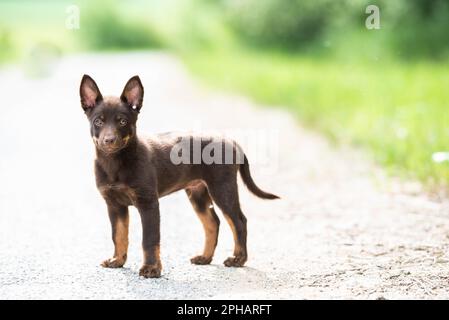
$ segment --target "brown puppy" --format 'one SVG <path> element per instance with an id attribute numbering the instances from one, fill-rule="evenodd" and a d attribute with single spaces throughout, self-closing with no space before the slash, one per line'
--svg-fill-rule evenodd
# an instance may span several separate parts
<path id="1" fill-rule="evenodd" d="M 233 232 L 235 243 L 234 255 L 223 262 L 226 266 L 242 267 L 247 259 L 247 239 L 246 219 L 240 208 L 237 185 L 237 172 L 239 171 L 244 182 L 250 191 L 260 198 L 275 199 L 279 197 L 259 189 L 251 178 L 248 161 L 240 147 L 233 141 L 218 140 L 210 137 L 182 136 L 171 134 L 162 134 L 150 139 L 140 139 L 136 133 L 136 123 L 143 101 L 144 89 L 138 76 L 132 77 L 127 83 L 120 97 L 103 97 L 91 76 L 83 75 L 80 88 L 81 104 L 91 125 L 91 135 L 96 147 L 95 173 L 97 186 L 106 202 L 112 229 L 112 237 L 115 248 L 113 257 L 101 263 L 104 267 L 115 268 L 121 267 L 126 263 L 128 244 L 128 206 L 134 205 L 138 210 L 141 218 L 143 233 L 143 245 L 144 260 L 140 272 L 141 276 L 153 278 L 161 276 L 160 245 L 160 220 L 158 199 L 178 190 L 185 189 L 194 209 L 204 226 L 206 240 L 203 254 L 190 260 L 195 264 L 210 264 L 217 243 L 219 220 L 213 206 L 213 202 L 221 209 Z"/>

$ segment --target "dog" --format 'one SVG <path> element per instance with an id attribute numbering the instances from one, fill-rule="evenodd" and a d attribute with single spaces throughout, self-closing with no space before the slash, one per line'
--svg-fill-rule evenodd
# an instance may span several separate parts
<path id="1" fill-rule="evenodd" d="M 248 159 L 238 144 L 233 141 L 224 140 L 220 148 L 214 150 L 213 159 L 223 160 L 224 156 L 219 155 L 220 151 L 231 151 L 232 159 L 239 157 L 240 161 L 220 163 L 195 159 L 185 162 L 173 161 L 174 150 L 183 141 L 193 142 L 188 152 L 194 151 L 195 147 L 203 153 L 215 140 L 211 137 L 190 135 L 160 134 L 150 138 L 142 138 L 137 135 L 136 124 L 143 103 L 144 89 L 138 76 L 131 77 L 126 84 L 120 97 L 108 96 L 103 97 L 95 81 L 89 75 L 84 75 L 81 80 L 80 91 L 81 104 L 90 124 L 90 133 L 96 148 L 95 171 L 96 185 L 106 203 L 112 230 L 112 238 L 114 245 L 113 257 L 104 261 L 101 266 L 108 268 L 121 268 L 127 260 L 129 215 L 128 206 L 135 206 L 140 214 L 143 233 L 143 263 L 138 275 L 148 278 L 156 278 L 161 276 L 162 265 L 160 259 L 160 216 L 158 199 L 174 192 L 184 189 L 196 213 L 203 225 L 205 233 L 205 243 L 203 253 L 191 259 L 192 264 L 205 265 L 211 262 L 216 248 L 220 221 L 214 209 L 214 204 L 220 209 L 231 227 L 234 238 L 234 254 L 223 262 L 226 267 L 242 267 L 247 260 L 247 220 L 240 208 L 237 183 L 237 172 L 240 172 L 243 182 L 252 193 L 263 199 L 279 199 L 276 195 L 263 191 L 255 184 L 250 174 Z M 193 153 L 187 160 L 197 157 Z"/>

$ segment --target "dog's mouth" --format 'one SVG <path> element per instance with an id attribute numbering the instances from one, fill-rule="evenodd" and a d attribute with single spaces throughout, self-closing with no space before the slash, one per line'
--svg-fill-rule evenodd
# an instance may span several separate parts
<path id="1" fill-rule="evenodd" d="M 117 152 L 121 150 L 125 146 L 119 145 L 107 145 L 101 144 L 96 146 L 103 152 L 107 154 L 112 154 Z"/>
<path id="2" fill-rule="evenodd" d="M 98 138 L 93 137 L 93 140 L 96 147 L 101 151 L 106 154 L 112 154 L 116 153 L 126 147 L 128 143 L 130 138 L 128 136 L 114 144 L 107 144 L 100 142 Z"/>
<path id="3" fill-rule="evenodd" d="M 93 137 L 93 139 L 95 146 L 99 150 L 104 153 L 109 154 L 115 153 L 121 150 L 126 146 L 126 142 L 110 144 L 101 143 L 96 137 Z"/>

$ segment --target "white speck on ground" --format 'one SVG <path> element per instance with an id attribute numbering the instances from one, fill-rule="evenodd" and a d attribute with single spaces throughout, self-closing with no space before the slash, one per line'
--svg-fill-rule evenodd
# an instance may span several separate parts
<path id="1" fill-rule="evenodd" d="M 83 55 L 62 58 L 53 76 L 43 79 L 26 79 L 18 69 L 11 68 L 0 72 L 0 85 L 3 93 L 0 123 L 1 148 L 0 167 L 1 184 L 0 189 L 0 299 L 109 299 L 315 299 L 448 298 L 449 264 L 449 204 L 447 200 L 434 201 L 419 192 L 412 194 L 389 190 L 379 185 L 379 170 L 357 152 L 332 147 L 321 136 L 301 128 L 285 111 L 257 107 L 245 98 L 209 92 L 192 81 L 180 63 L 174 57 L 161 53 L 137 53 L 133 54 Z M 159 279 L 139 279 L 138 272 L 141 261 L 141 229 L 137 211 L 131 210 L 130 248 L 128 261 L 124 269 L 103 269 L 98 265 L 113 252 L 109 223 L 103 200 L 95 188 L 93 170 L 93 146 L 89 134 L 89 127 L 79 104 L 78 87 L 83 72 L 93 76 L 104 94 L 119 94 L 128 78 L 137 73 L 143 80 L 146 95 L 138 126 L 141 132 L 154 132 L 195 129 L 198 125 L 207 130 L 235 128 L 270 129 L 279 131 L 279 152 L 276 174 L 264 172 L 256 163 L 252 167 L 253 178 L 260 187 L 283 197 L 278 201 L 265 201 L 252 196 L 241 184 L 240 191 L 242 207 L 248 219 L 249 260 L 245 268 L 231 269 L 223 266 L 222 261 L 232 253 L 232 237 L 225 220 L 221 225 L 219 243 L 211 266 L 191 266 L 189 258 L 201 252 L 204 232 L 183 192 L 161 199 L 161 221 L 163 277 Z"/>

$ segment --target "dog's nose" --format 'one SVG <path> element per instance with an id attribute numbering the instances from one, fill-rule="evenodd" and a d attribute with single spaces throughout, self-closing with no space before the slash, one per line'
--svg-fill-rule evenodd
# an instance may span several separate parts
<path id="1" fill-rule="evenodd" d="M 111 144 L 115 143 L 116 139 L 116 136 L 114 135 L 108 135 L 104 137 L 103 142 L 106 144 Z"/>

